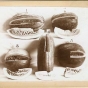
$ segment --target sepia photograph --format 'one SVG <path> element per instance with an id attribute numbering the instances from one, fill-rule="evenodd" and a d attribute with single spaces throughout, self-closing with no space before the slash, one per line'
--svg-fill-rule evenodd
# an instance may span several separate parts
<path id="1" fill-rule="evenodd" d="M 88 37 L 88 32 L 87 34 L 88 27 L 87 25 L 88 21 L 88 8 L 74 7 L 0 7 L 0 58 L 0 81 L 46 81 L 44 80 L 53 81 L 88 81 L 88 75 L 87 77 L 88 71 L 87 72 L 88 66 L 88 62 L 87 58 L 88 54 L 88 49 L 87 47 L 88 43 L 87 41 Z"/>
<path id="2" fill-rule="evenodd" d="M 63 3 L 63 6 L 34 6 L 19 6 L 21 5 L 15 6 L 0 6 L 0 76 L 1 88 L 8 86 L 9 87 L 15 87 L 24 88 L 24 86 L 27 88 L 36 86 L 32 84 L 37 84 L 36 88 L 37 87 L 39 86 L 44 87 L 56 87 L 55 84 L 58 85 L 65 87 L 68 86 L 76 86 L 74 82 L 79 82 L 79 84 L 80 88 L 82 86 L 82 82 L 84 86 L 88 80 L 88 51 L 88 40 L 87 42 L 88 36 L 88 31 L 87 33 L 88 28 L 87 23 L 88 25 L 88 8 L 84 7 L 66 6 Z M 2 85 L 5 83 L 7 85 Z"/>

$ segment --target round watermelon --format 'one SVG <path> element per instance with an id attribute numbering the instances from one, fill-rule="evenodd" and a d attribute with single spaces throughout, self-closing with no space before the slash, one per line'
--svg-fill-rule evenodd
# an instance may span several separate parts
<path id="1" fill-rule="evenodd" d="M 85 60 L 85 52 L 82 46 L 76 43 L 65 43 L 58 46 L 58 61 L 61 66 L 66 67 L 74 67 L 72 68 L 77 67 L 78 67 L 82 65 Z"/>

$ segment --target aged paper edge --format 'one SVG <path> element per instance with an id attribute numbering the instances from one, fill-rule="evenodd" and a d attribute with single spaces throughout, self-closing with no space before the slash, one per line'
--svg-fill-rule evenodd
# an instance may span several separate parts
<path id="1" fill-rule="evenodd" d="M 9 81 L 11 82 L 7 81 L 1 81 L 0 84 L 0 88 L 45 88 L 43 87 L 52 88 L 60 87 L 63 88 L 69 88 L 67 87 L 71 88 L 75 87 L 73 88 L 79 88 L 77 87 L 81 88 L 85 88 L 83 87 L 87 88 L 88 84 L 88 82 L 86 81 L 22 81 L 24 82 L 20 81 L 19 82 L 17 81 Z M 36 6 L 34 7 L 40 7 L 38 6 L 43 7 L 54 7 L 52 6 L 57 7 L 78 7 L 87 8 L 88 6 L 88 1 L 0 1 L 0 6 L 3 7 L 9 7 L 13 6 L 11 7 L 16 6 L 31 6 L 29 7 L 34 6 L 32 7 Z"/>
<path id="2" fill-rule="evenodd" d="M 37 1 L 19 1 L 21 0 L 17 1 L 12 1 L 14 0 L 10 1 L 2 1 L 4 0 L 0 1 L 0 6 L 40 6 L 44 7 L 42 6 L 53 7 L 51 6 L 58 7 L 56 6 L 63 7 L 88 7 L 88 1 L 73 1 L 75 0 L 71 1 L 41 1 L 43 0 Z M 47 5 L 47 3 L 48 3 L 48 4 Z"/>

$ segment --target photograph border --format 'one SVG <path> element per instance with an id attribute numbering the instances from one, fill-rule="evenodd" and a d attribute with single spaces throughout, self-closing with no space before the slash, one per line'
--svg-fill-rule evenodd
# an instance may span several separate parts
<path id="1" fill-rule="evenodd" d="M 60 87 L 62 88 L 66 88 L 70 87 L 68 88 L 74 87 L 76 88 L 81 87 L 79 88 L 87 87 L 88 85 L 88 81 L 20 81 L 22 82 L 16 81 L 4 81 L 6 82 L 2 81 L 0 83 L 0 88 L 45 88 L 43 87 L 52 88 Z M 20 6 L 22 7 L 22 6 L 37 7 L 78 7 L 87 8 L 88 6 L 88 1 L 0 1 L 0 7 L 9 7 L 13 6 L 11 7 L 17 6 L 15 7 Z"/>

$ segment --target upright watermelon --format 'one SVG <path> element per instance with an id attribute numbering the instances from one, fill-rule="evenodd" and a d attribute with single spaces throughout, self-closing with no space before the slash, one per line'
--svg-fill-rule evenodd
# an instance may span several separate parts
<path id="1" fill-rule="evenodd" d="M 39 42 L 38 53 L 38 57 L 37 55 L 38 59 L 37 63 L 38 65 L 38 71 L 45 71 L 49 72 L 53 70 L 54 60 L 54 43 L 53 38 L 52 38 L 50 33 L 48 33 L 40 37 Z"/>

